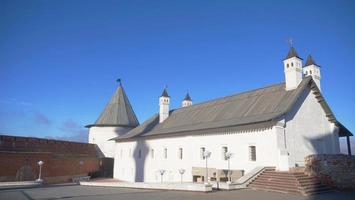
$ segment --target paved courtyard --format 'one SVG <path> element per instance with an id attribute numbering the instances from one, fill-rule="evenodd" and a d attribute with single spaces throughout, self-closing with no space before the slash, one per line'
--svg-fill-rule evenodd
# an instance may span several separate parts
<path id="1" fill-rule="evenodd" d="M 355 200 L 355 192 L 336 192 L 306 197 L 294 195 L 260 191 L 250 190 L 218 191 L 210 193 L 190 192 L 168 191 L 148 190 L 121 188 L 103 187 L 95 187 L 75 185 L 56 185 L 54 186 L 50 186 L 38 188 L 24 189 L 16 189 L 0 190 L 0 200 L 55 200 L 64 199 L 69 200 L 73 199 L 82 200 L 166 200 L 212 200 L 216 199 L 227 200 L 231 199 L 236 200 L 244 199 L 247 200 L 285 200 L 283 199 L 292 200 L 303 200 L 307 199 L 322 200 L 329 200 L 333 199 L 342 200 Z"/>

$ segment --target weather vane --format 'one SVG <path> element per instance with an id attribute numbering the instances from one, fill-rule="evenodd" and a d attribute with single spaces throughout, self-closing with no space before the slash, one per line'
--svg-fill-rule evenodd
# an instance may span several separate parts
<path id="1" fill-rule="evenodd" d="M 293 41 L 292 37 L 291 37 L 287 39 L 287 43 L 288 43 L 290 47 L 293 47 Z"/>
<path id="2" fill-rule="evenodd" d="M 115 81 L 118 82 L 121 86 L 121 78 L 119 78 Z"/>

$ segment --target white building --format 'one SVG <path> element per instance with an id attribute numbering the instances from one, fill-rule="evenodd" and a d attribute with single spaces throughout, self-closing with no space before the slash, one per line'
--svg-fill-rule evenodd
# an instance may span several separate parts
<path id="1" fill-rule="evenodd" d="M 95 124 L 90 126 L 89 141 L 98 144 L 106 156 L 114 156 L 114 178 L 126 181 L 160 182 L 161 180 L 171 182 L 180 181 L 182 175 L 183 181 L 201 181 L 205 175 L 206 159 L 203 152 L 210 151 L 211 155 L 208 159 L 208 171 L 210 179 L 226 180 L 228 163 L 225 156 L 227 151 L 233 154 L 229 161 L 233 179 L 238 178 L 256 167 L 265 166 L 272 166 L 279 170 L 286 171 L 290 169 L 304 165 L 304 157 L 311 154 L 339 154 L 339 137 L 352 135 L 335 117 L 321 93 L 320 88 L 320 68 L 309 55 L 306 65 L 302 67 L 302 60 L 292 46 L 284 62 L 285 82 L 266 87 L 192 105 L 192 101 L 188 93 L 182 103 L 182 108 L 169 110 L 170 98 L 165 88 L 159 100 L 159 112 L 139 125 L 134 113 L 121 85 Z M 113 154 L 113 142 L 110 138 L 114 138 L 116 146 Z M 183 175 L 179 174 L 179 169 L 185 169 Z"/>

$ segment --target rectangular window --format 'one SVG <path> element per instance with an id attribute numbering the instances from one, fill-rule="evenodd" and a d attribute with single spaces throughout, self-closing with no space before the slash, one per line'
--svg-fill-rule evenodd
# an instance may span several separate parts
<path id="1" fill-rule="evenodd" d="M 205 159 L 204 152 L 205 154 L 205 149 L 206 148 L 202 147 L 200 149 L 200 159 L 203 160 Z"/>
<path id="2" fill-rule="evenodd" d="M 168 152 L 167 148 L 164 148 L 164 159 L 167 159 L 168 155 Z"/>
<path id="3" fill-rule="evenodd" d="M 228 147 L 224 146 L 222 148 L 222 156 L 221 154 L 222 160 L 227 160 L 226 155 L 226 154 L 228 151 Z"/>
<path id="4" fill-rule="evenodd" d="M 183 158 L 183 149 L 181 148 L 180 147 L 178 153 L 178 157 L 181 161 Z"/>
<path id="5" fill-rule="evenodd" d="M 249 146 L 249 160 L 252 161 L 256 161 L 256 147 L 254 146 Z"/>
<path id="6" fill-rule="evenodd" d="M 151 158 L 154 159 L 154 149 L 151 149 Z"/>
<path id="7" fill-rule="evenodd" d="M 142 153 L 141 150 L 142 149 L 139 149 L 138 154 L 138 158 L 141 158 Z"/>

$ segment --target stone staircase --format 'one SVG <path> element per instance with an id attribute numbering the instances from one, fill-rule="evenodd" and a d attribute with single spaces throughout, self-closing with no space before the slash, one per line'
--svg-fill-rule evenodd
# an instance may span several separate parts
<path id="1" fill-rule="evenodd" d="M 256 177 L 248 186 L 249 188 L 256 189 L 286 193 L 290 193 L 306 195 L 310 195 L 328 192 L 332 190 L 331 189 L 321 184 L 317 178 L 308 176 L 301 172 L 283 172 L 275 171 L 275 168 L 266 168 L 263 172 Z"/>

